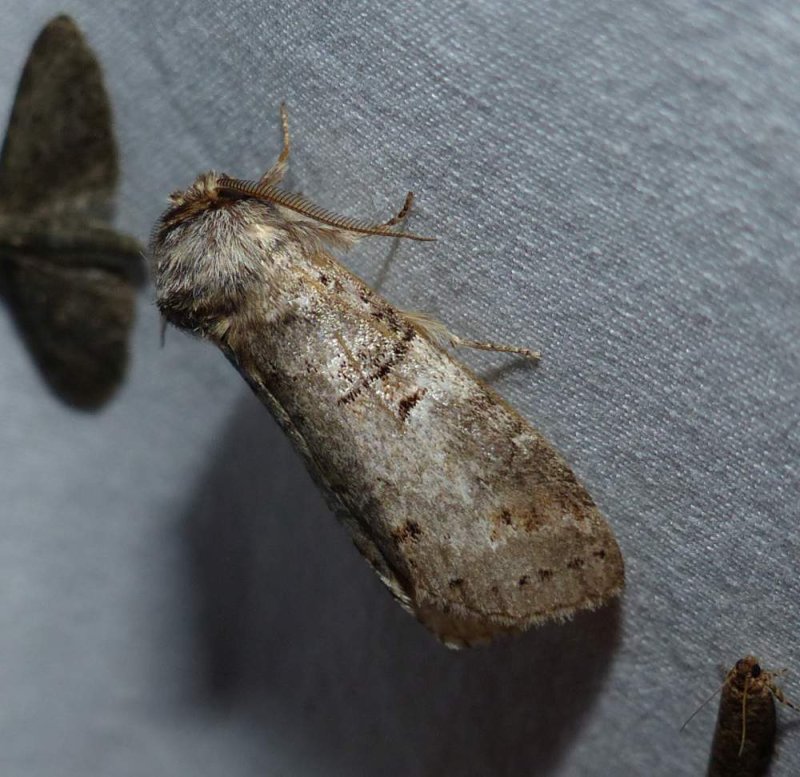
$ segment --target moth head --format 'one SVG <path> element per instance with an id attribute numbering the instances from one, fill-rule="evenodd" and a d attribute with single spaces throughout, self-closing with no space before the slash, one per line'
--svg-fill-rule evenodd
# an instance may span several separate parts
<path id="1" fill-rule="evenodd" d="M 737 676 L 743 679 L 747 678 L 756 679 L 761 675 L 762 670 L 757 660 L 754 656 L 747 656 L 735 662 L 734 671 Z"/>
<path id="2" fill-rule="evenodd" d="M 156 288 L 156 301 L 166 319 L 184 328 L 207 329 L 239 307 L 249 291 L 259 282 L 265 268 L 265 245 L 252 227 L 262 222 L 270 205 L 226 191 L 220 186 L 221 174 L 212 171 L 201 174 L 186 190 L 174 192 L 169 198 L 169 205 L 156 224 L 150 243 L 151 269 Z"/>
<path id="3" fill-rule="evenodd" d="M 762 669 L 756 657 L 749 655 L 737 661 L 727 676 L 726 683 L 735 688 L 741 693 L 746 693 L 760 689 L 765 685 L 769 684 L 772 674 Z"/>
<path id="4" fill-rule="evenodd" d="M 180 216 L 182 220 L 203 209 L 218 204 L 220 197 L 218 182 L 222 176 L 212 170 L 200 174 L 186 190 L 177 190 L 171 193 L 168 198 L 170 206 L 162 216 L 160 222 L 173 221 Z"/>

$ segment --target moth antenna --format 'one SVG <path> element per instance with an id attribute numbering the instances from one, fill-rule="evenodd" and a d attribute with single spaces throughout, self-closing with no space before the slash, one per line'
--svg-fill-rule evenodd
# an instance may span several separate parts
<path id="1" fill-rule="evenodd" d="M 800 712 L 800 708 L 785 698 L 782 689 L 777 686 L 770 680 L 767 686 L 777 700 L 784 705 L 795 711 Z M 783 675 L 788 671 L 784 669 L 772 673 L 773 676 Z"/>
<path id="2" fill-rule="evenodd" d="M 291 145 L 288 118 L 288 112 L 285 101 L 280 104 L 280 117 L 282 130 L 283 144 L 282 149 L 278 158 L 271 168 L 259 179 L 258 184 L 261 186 L 273 186 L 278 184 L 283 178 L 287 168 Z"/>
<path id="3" fill-rule="evenodd" d="M 162 349 L 165 347 L 165 341 L 168 322 L 165 316 L 161 314 L 160 318 L 159 337 L 159 344 Z"/>
<path id="4" fill-rule="evenodd" d="M 744 749 L 746 734 L 746 705 L 748 689 L 750 677 L 749 676 L 745 678 L 745 684 L 742 701 L 742 731 L 739 751 L 737 756 L 741 757 Z"/>
<path id="5" fill-rule="evenodd" d="M 393 217 L 383 224 L 383 226 L 393 226 L 403 221 L 409 213 L 413 204 L 414 199 L 414 195 L 412 191 L 409 191 L 406 196 L 404 203 L 400 210 Z"/>
<path id="6" fill-rule="evenodd" d="M 725 681 L 702 702 L 682 725 L 678 731 L 683 731 L 692 719 L 706 706 L 712 701 L 717 694 L 719 694 L 728 682 L 728 678 L 726 677 Z"/>
<path id="7" fill-rule="evenodd" d="M 272 185 L 264 185 L 258 182 L 231 178 L 224 176 L 219 179 L 218 187 L 223 193 L 236 194 L 270 202 L 297 212 L 323 224 L 339 229 L 360 234 L 399 237 L 420 241 L 433 241 L 437 239 L 395 229 L 390 224 L 376 224 L 338 215 L 315 204 L 300 194 L 285 192 Z"/>

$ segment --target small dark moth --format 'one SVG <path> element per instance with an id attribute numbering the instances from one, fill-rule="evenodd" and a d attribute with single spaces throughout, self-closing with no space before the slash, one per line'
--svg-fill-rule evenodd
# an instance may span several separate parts
<path id="1" fill-rule="evenodd" d="M 750 655 L 739 660 L 728 672 L 721 688 L 705 701 L 686 722 L 682 728 L 710 701 L 717 692 L 722 692 L 707 773 L 708 777 L 758 777 L 767 773 L 773 752 L 776 729 L 776 715 L 774 699 L 793 709 L 798 709 L 786 699 L 782 691 L 775 683 L 775 678 L 783 672 L 765 671 L 754 656 Z"/>
<path id="2" fill-rule="evenodd" d="M 3 293 L 33 357 L 48 384 L 63 401 L 86 410 L 103 405 L 122 381 L 127 366 L 127 342 L 134 315 L 136 287 L 145 277 L 140 246 L 135 240 L 111 228 L 112 199 L 118 176 L 118 164 L 109 103 L 98 62 L 75 23 L 66 15 L 50 20 L 35 42 L 22 73 L 0 159 L 0 260 Z"/>
<path id="3" fill-rule="evenodd" d="M 167 321 L 216 343 L 290 436 L 357 546 L 399 603 L 451 647 L 469 645 L 604 605 L 620 593 L 624 584 L 623 559 L 612 532 L 588 493 L 550 443 L 516 411 L 449 354 L 447 346 L 466 346 L 536 357 L 527 349 L 462 339 L 430 319 L 395 308 L 329 254 L 326 247 L 348 247 L 364 234 L 424 239 L 396 228 L 411 206 L 411 194 L 398 214 L 383 224 L 371 224 L 336 215 L 278 187 L 289 155 L 288 122 L 283 110 L 284 146 L 276 164 L 255 183 L 208 172 L 185 191 L 177 192 L 155 228 L 151 248 L 157 303 Z"/>

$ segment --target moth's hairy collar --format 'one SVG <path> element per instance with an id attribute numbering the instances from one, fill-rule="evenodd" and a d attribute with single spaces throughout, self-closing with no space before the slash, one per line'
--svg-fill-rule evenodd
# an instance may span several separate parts
<path id="1" fill-rule="evenodd" d="M 222 176 L 213 171 L 207 171 L 199 175 L 189 188 L 182 192 L 178 191 L 172 193 L 169 198 L 173 205 L 178 206 L 192 202 L 206 199 L 209 200 L 216 200 L 219 189 L 219 182 Z"/>
<path id="2" fill-rule="evenodd" d="M 212 170 L 199 175 L 193 183 L 186 190 L 173 192 L 169 198 L 171 204 L 160 218 L 153 236 L 154 242 L 163 236 L 164 232 L 196 216 L 209 208 L 220 207 L 233 202 L 233 198 L 227 197 L 220 192 L 219 181 L 224 177 Z"/>

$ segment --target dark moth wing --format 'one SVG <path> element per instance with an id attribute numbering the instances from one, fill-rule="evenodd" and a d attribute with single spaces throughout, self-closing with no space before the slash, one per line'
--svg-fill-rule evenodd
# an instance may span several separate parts
<path id="1" fill-rule="evenodd" d="M 34 44 L 22 74 L 0 159 L 0 250 L 3 272 L 3 290 L 22 334 L 45 379 L 63 400 L 80 408 L 96 408 L 108 399 L 123 379 L 127 363 L 127 339 L 133 319 L 136 287 L 144 275 L 139 243 L 111 229 L 112 198 L 119 172 L 110 106 L 99 63 L 72 19 L 60 15 L 45 26 Z"/>
<path id="2" fill-rule="evenodd" d="M 0 160 L 0 211 L 30 214 L 39 213 L 52 214 L 54 210 L 74 210 L 85 207 L 107 207 L 114 190 L 118 175 L 117 151 L 113 133 L 111 111 L 99 63 L 77 26 L 68 16 L 58 16 L 46 25 L 34 43 L 21 77 Z"/>
<path id="3" fill-rule="evenodd" d="M 87 409 L 96 408 L 104 403 L 123 380 L 127 364 L 127 339 L 134 315 L 134 294 L 130 282 L 124 277 L 91 268 L 76 271 L 65 265 L 56 265 L 41 261 L 39 254 L 26 257 L 18 256 L 5 267 L 7 284 L 13 290 L 10 299 L 20 330 L 51 388 L 68 404 Z M 77 258 L 64 251 L 63 260 Z"/>

